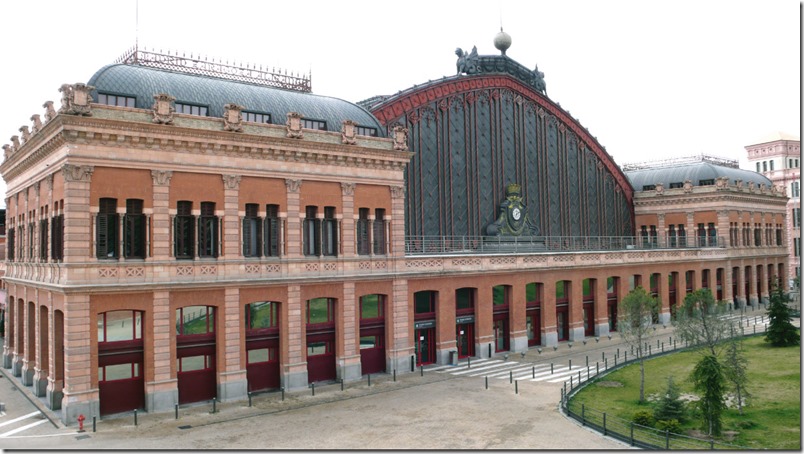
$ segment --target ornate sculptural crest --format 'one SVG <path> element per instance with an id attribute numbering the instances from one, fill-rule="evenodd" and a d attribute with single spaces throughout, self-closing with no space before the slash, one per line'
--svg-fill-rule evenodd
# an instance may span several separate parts
<path id="1" fill-rule="evenodd" d="M 470 54 L 468 54 L 460 48 L 457 48 L 455 52 L 458 57 L 456 64 L 457 70 L 457 74 L 473 74 L 479 72 L 478 55 L 476 46 L 474 46 Z"/>
<path id="2" fill-rule="evenodd" d="M 538 228 L 531 224 L 526 210 L 521 193 L 521 185 L 513 183 L 506 186 L 506 199 L 500 203 L 499 210 L 499 215 L 497 219 L 486 227 L 486 235 L 491 236 L 538 236 L 539 232 Z"/>

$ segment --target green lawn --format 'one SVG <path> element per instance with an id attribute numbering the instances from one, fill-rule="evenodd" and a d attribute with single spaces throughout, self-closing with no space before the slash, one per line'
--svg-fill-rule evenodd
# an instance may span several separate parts
<path id="1" fill-rule="evenodd" d="M 741 416 L 736 407 L 727 409 L 723 417 L 723 436 L 720 441 L 756 449 L 770 449 L 801 450 L 801 347 L 773 348 L 763 341 L 764 336 L 755 336 L 744 340 L 745 353 L 748 363 L 748 389 L 751 397 Z M 594 381 L 574 396 L 571 403 L 573 409 L 579 409 L 583 403 L 588 408 L 603 411 L 610 415 L 630 420 L 637 410 L 652 409 L 652 403 L 639 404 L 639 365 L 630 365 Z M 645 391 L 646 397 L 663 392 L 666 388 L 668 376 L 672 376 L 682 395 L 694 394 L 689 376 L 695 364 L 702 356 L 697 350 L 672 354 L 645 361 Z M 701 435 L 694 432 L 701 427 L 701 419 L 690 415 L 683 426 L 688 435 Z"/>

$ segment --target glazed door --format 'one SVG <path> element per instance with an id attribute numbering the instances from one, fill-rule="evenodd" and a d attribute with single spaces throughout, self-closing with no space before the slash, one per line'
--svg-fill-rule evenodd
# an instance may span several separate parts
<path id="1" fill-rule="evenodd" d="M 540 313 L 540 309 L 529 309 L 526 313 L 526 324 L 528 339 L 528 347 L 541 345 L 540 324 L 541 326 Z"/>
<path id="2" fill-rule="evenodd" d="M 474 327 L 473 323 L 456 324 L 456 339 L 458 354 L 458 358 L 465 358 L 474 356 L 474 335 L 473 331 Z"/>
<path id="3" fill-rule="evenodd" d="M 494 334 L 495 342 L 495 352 L 505 351 L 509 351 L 509 337 L 507 313 L 505 319 L 498 319 L 494 320 L 493 325 Z"/>
<path id="4" fill-rule="evenodd" d="M 417 329 L 415 333 L 416 337 L 416 366 L 431 364 L 435 362 L 435 329 L 433 328 Z"/>

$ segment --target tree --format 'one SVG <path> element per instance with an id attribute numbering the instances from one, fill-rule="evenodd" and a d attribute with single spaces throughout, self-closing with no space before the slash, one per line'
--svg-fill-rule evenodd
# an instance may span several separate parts
<path id="1" fill-rule="evenodd" d="M 640 365 L 640 389 L 639 402 L 645 402 L 644 389 L 645 374 L 644 369 L 644 341 L 648 336 L 652 324 L 653 314 L 657 311 L 658 303 L 644 288 L 639 285 L 622 299 L 618 308 L 618 322 L 617 329 L 626 343 L 635 348 Z"/>
<path id="2" fill-rule="evenodd" d="M 680 392 L 677 385 L 674 382 L 672 376 L 667 376 L 667 388 L 665 392 L 661 397 L 657 403 L 654 413 L 656 419 L 667 421 L 671 420 L 682 421 L 684 420 L 684 403 L 680 398 Z"/>
<path id="3" fill-rule="evenodd" d="M 728 308 L 725 302 L 721 301 L 717 302 L 708 288 L 702 288 L 686 295 L 682 307 L 676 311 L 674 324 L 677 336 L 692 345 L 702 345 L 708 348 L 708 354 L 718 357 L 718 347 L 723 345 L 722 342 L 730 337 L 734 331 L 734 321 L 728 317 Z"/>
<path id="4" fill-rule="evenodd" d="M 795 326 L 791 322 L 792 319 L 790 309 L 786 304 L 789 300 L 788 296 L 784 291 L 781 279 L 777 278 L 773 284 L 770 296 L 770 303 L 768 311 L 769 324 L 765 336 L 765 340 L 773 346 L 780 347 L 786 346 L 799 345 L 800 341 L 800 337 Z"/>
<path id="5" fill-rule="evenodd" d="M 742 346 L 742 339 L 738 337 L 733 337 L 727 345 L 725 352 L 723 368 L 724 377 L 730 382 L 734 390 L 739 412 L 742 416 L 743 412 L 743 400 L 751 396 L 746 389 L 747 381 L 748 383 L 747 368 L 748 362 L 743 353 Z"/>
<path id="6" fill-rule="evenodd" d="M 721 416 L 725 406 L 723 397 L 724 393 L 724 384 L 725 380 L 723 375 L 722 368 L 715 355 L 707 354 L 697 363 L 691 374 L 691 381 L 693 382 L 695 390 L 703 393 L 702 397 L 697 403 L 698 407 L 701 411 L 704 419 L 704 428 L 710 436 L 719 436 L 721 432 L 722 426 Z"/>

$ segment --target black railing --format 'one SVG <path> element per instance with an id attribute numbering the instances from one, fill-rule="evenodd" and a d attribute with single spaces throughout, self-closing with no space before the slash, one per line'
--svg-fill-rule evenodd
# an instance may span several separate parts
<path id="1" fill-rule="evenodd" d="M 526 253 L 553 252 L 640 250 L 657 249 L 680 249 L 725 248 L 726 244 L 723 237 L 656 237 L 632 236 L 622 237 L 554 236 L 529 236 L 515 237 L 493 236 L 405 236 L 405 255 L 473 254 Z"/>

